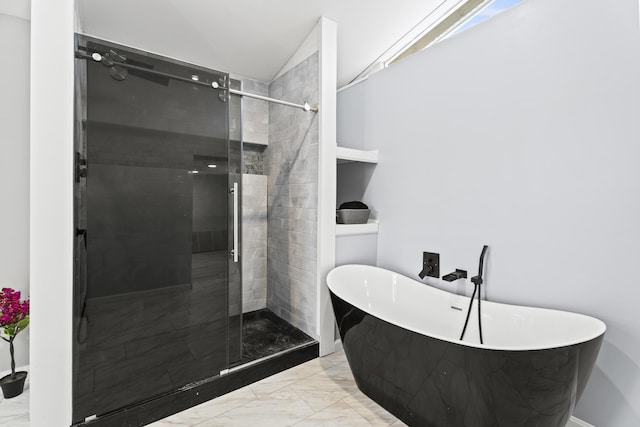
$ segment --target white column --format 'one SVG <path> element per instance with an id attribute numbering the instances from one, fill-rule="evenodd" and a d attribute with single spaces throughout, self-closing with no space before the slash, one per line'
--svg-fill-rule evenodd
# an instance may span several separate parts
<path id="1" fill-rule="evenodd" d="M 74 58 L 73 47 L 74 19 L 74 0 L 31 0 L 31 21 L 30 166 L 30 279 L 31 307 L 30 376 L 31 426 L 68 426 L 71 422 L 72 353 L 72 270 L 73 218 L 73 92 Z"/>
<path id="2" fill-rule="evenodd" d="M 317 333 L 320 339 L 320 354 L 325 355 L 333 352 L 335 348 L 334 341 L 334 319 L 326 277 L 328 273 L 335 265 L 335 219 L 336 197 L 336 120 L 337 98 L 337 23 L 323 17 L 319 20 L 320 72 L 319 127 L 318 226 L 317 239 L 318 243 L 317 286 Z"/>

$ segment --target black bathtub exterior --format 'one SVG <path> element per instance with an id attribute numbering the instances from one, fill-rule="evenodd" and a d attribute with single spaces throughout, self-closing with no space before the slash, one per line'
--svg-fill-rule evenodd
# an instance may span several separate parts
<path id="1" fill-rule="evenodd" d="M 584 343 L 551 349 L 524 351 L 506 351 L 472 347 L 441 340 L 413 332 L 384 321 L 353 306 L 331 292 L 332 303 L 347 360 L 360 390 L 409 426 L 426 427 L 565 427 L 592 371 L 604 334 Z"/>

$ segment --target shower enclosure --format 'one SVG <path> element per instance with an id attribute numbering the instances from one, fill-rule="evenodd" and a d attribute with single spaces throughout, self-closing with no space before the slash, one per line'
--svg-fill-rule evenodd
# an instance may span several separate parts
<path id="1" fill-rule="evenodd" d="M 121 412 L 212 381 L 244 362 L 241 299 L 242 278 L 240 265 L 242 141 L 239 132 L 230 132 L 230 119 L 240 123 L 240 98 L 213 87 L 230 88 L 239 84 L 223 73 L 78 34 L 76 52 L 75 227 L 73 389 L 73 423 L 82 423 L 107 414 Z M 146 416 L 147 421 L 158 417 Z"/>

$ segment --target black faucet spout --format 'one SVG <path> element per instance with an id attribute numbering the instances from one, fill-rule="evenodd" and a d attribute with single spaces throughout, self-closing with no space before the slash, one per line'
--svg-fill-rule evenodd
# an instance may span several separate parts
<path id="1" fill-rule="evenodd" d="M 456 271 L 443 276 L 442 279 L 449 282 L 452 282 L 459 279 L 467 278 L 467 271 L 459 269 L 456 269 Z"/>

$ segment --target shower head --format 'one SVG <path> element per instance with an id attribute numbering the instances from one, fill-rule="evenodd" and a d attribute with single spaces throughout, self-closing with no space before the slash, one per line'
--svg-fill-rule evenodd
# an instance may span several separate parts
<path id="1" fill-rule="evenodd" d="M 119 81 L 123 81 L 127 77 L 128 71 L 126 68 L 116 65 L 118 63 L 123 63 L 126 61 L 126 57 L 118 54 L 115 51 L 111 50 L 103 55 L 102 54 L 99 60 L 101 64 L 105 67 L 109 68 L 109 75 L 115 80 Z"/>
<path id="2" fill-rule="evenodd" d="M 131 59 L 110 49 L 108 53 L 102 54 L 98 60 L 101 64 L 109 69 L 109 74 L 114 80 L 121 81 L 125 80 L 128 75 L 136 76 L 149 81 L 166 86 L 169 86 L 170 78 L 159 75 L 145 72 L 145 69 L 152 70 L 154 69 L 153 65 L 140 61 Z"/>

